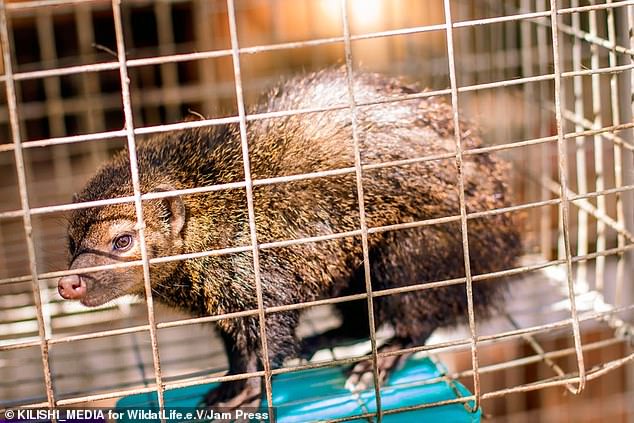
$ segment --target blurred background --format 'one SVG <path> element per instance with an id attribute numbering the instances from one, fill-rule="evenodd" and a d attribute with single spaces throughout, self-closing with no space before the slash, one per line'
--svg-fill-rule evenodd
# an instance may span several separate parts
<path id="1" fill-rule="evenodd" d="M 580 311 L 591 313 L 634 304 L 631 255 L 632 191 L 617 190 L 632 183 L 631 77 L 633 2 L 614 8 L 560 14 L 563 130 L 568 134 L 626 124 L 615 130 L 566 138 L 569 186 L 573 195 L 618 188 L 614 192 L 579 199 L 572 204 L 570 228 L 573 257 L 615 249 L 616 253 L 595 256 L 573 264 Z M 39 7 L 14 1 L 6 1 L 20 133 L 23 142 L 29 202 L 32 208 L 66 204 L 109 155 L 125 146 L 125 138 L 108 136 L 78 141 L 67 137 L 121 130 L 124 126 L 120 77 L 117 66 L 98 70 L 89 65 L 117 62 L 112 3 L 98 0 Z M 454 28 L 456 70 L 461 114 L 477 124 L 487 145 L 512 144 L 498 153 L 513 161 L 515 206 L 559 197 L 554 87 L 552 75 L 554 69 L 550 17 L 498 20 L 492 18 L 551 10 L 545 0 L 451 0 L 452 20 L 463 23 Z M 222 0 L 125 0 L 121 6 L 134 121 L 137 128 L 197 119 L 236 116 L 237 110 L 226 1 Z M 287 76 L 344 64 L 340 0 L 235 0 L 245 103 L 254 104 L 273 84 Z M 354 69 L 398 76 L 433 91 L 449 88 L 444 8 L 442 0 L 347 0 Z M 39 339 L 22 217 L 14 212 L 21 209 L 4 81 L 0 90 L 0 347 Z M 53 344 L 50 357 L 57 398 L 68 398 L 154 383 L 148 332 Z M 498 396 L 483 401 L 484 411 L 493 421 L 634 421 L 634 370 L 631 360 L 592 382 L 582 396 L 567 395 L 562 386 Z M 526 337 L 504 340 L 480 346 L 481 366 L 492 368 L 482 374 L 483 393 L 544 380 L 577 369 L 570 327 L 538 332 L 541 354 Z M 127 300 L 90 310 L 58 298 L 55 279 L 41 279 L 39 285 L 47 334 L 52 338 L 145 324 L 147 317 L 143 303 Z M 529 273 L 514 297 L 513 320 L 481 327 L 486 334 L 565 319 L 569 314 L 564 268 L 556 265 Z M 224 355 L 209 325 L 201 324 L 186 329 L 161 329 L 158 336 L 166 381 L 199 377 L 224 368 Z M 45 401 L 39 346 L 0 350 L 0 407 Z M 525 210 L 525 264 L 544 263 L 564 257 L 559 204 L 550 204 Z M 632 323 L 630 309 L 582 323 L 588 368 L 632 355 L 627 336 L 615 332 L 614 316 Z M 37 269 L 41 274 L 66 268 L 65 214 L 61 212 L 33 214 Z M 469 349 L 437 353 L 457 378 L 471 388 L 472 378 L 459 375 L 471 366 Z M 328 310 L 314 310 L 301 328 L 306 333 L 328 324 Z M 602 1 L 561 0 L 559 9 L 607 3 Z M 159 310 L 159 322 L 183 317 L 170 310 Z M 464 330 L 436 335 L 435 341 L 469 335 Z M 49 75 L 45 71 L 80 66 L 73 73 Z M 616 72 L 582 72 L 625 65 Z M 173 62 L 157 63 L 152 58 L 174 56 Z M 200 52 L 217 52 L 205 58 L 194 57 Z M 550 364 L 543 358 L 544 351 L 553 353 Z"/>

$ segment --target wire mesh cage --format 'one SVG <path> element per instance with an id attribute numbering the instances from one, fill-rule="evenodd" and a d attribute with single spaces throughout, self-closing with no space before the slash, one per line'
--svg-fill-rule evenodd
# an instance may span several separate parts
<path id="1" fill-rule="evenodd" d="M 514 277 L 507 310 L 484 322 L 470 305 L 466 326 L 437 330 L 427 343 L 398 352 L 420 354 L 442 360 L 448 368 L 440 379 L 464 383 L 471 393 L 451 400 L 473 411 L 481 405 L 490 418 L 595 421 L 634 419 L 633 284 L 634 180 L 632 98 L 634 39 L 634 1 L 557 0 L 433 0 L 250 0 L 6 1 L 0 3 L 0 31 L 3 57 L 0 124 L 0 407 L 110 405 L 119 397 L 155 391 L 160 405 L 169 391 L 228 379 L 224 352 L 210 325 L 224 319 L 257 316 L 264 332 L 269 316 L 291 310 L 305 310 L 297 334 L 306 337 L 338 325 L 331 305 L 409 292 L 462 283 L 468 296 L 474 284 Z M 72 203 L 71 197 L 113 153 L 127 146 L 132 151 L 138 139 L 178 130 L 238 124 L 248 154 L 247 123 L 287 116 L 320 113 L 324 110 L 281 110 L 252 114 L 247 108 L 280 79 L 335 66 L 351 77 L 363 71 L 397 76 L 427 89 L 392 101 L 438 96 L 451 106 L 457 123 L 469 118 L 483 132 L 484 147 L 460 149 L 463 134 L 456 130 L 456 151 L 440 157 L 411 157 L 404 160 L 367 165 L 359 158 L 350 168 L 261 179 L 246 178 L 235 185 L 250 197 L 252 237 L 245 245 L 223 245 L 221 250 L 195 251 L 171 257 L 151 257 L 148 252 L 127 265 L 146 268 L 146 293 L 151 295 L 149 267 L 157 262 L 248 251 L 256 258 L 265 250 L 347 237 L 361 242 L 373 233 L 458 222 L 465 240 L 470 220 L 501 214 L 522 216 L 523 257 L 516 267 L 499 271 L 411 285 L 405 289 L 368 290 L 362 294 L 266 307 L 224 315 L 192 317 L 161 305 L 161 297 L 143 299 L 128 297 L 91 309 L 61 299 L 57 293 L 57 278 L 83 272 L 67 270 L 65 218 L 72 210 L 105 204 L 130 203 L 142 210 L 142 201 L 153 197 L 136 187 L 133 196 L 90 204 Z M 253 209 L 254 188 L 347 173 L 360 182 L 360 211 L 363 216 L 362 174 L 378 167 L 403 167 L 435 159 L 461 168 L 464 158 L 492 152 L 510 161 L 514 197 L 510 207 L 468 213 L 463 201 L 460 214 L 375 228 L 365 222 L 347 233 L 258 241 Z M 387 355 L 376 348 L 383 332 L 371 325 L 369 339 L 351 350 L 337 345 L 310 360 L 294 360 L 276 369 L 263 359 L 264 392 L 269 404 L 274 403 L 272 378 L 295 371 L 346 364 Z M 363 412 L 365 418 L 399 417 L 401 412 L 438 407 L 446 402 L 423 402 L 400 409 L 381 409 L 381 388 L 375 388 L 376 410 Z M 357 103 L 353 92 L 340 94 L 353 122 Z M 211 184 L 176 194 L 191 195 L 232 188 Z M 364 259 L 370 261 L 366 240 Z"/>

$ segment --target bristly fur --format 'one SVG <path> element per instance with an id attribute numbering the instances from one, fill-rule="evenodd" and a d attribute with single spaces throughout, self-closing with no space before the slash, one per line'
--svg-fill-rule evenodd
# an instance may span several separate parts
<path id="1" fill-rule="evenodd" d="M 345 72 L 337 68 L 303 76 L 279 84 L 249 113 L 343 106 L 338 110 L 248 121 L 247 132 L 252 178 L 259 179 L 354 167 L 353 138 Z M 363 165 L 455 152 L 452 107 L 436 97 L 384 102 L 372 106 L 362 105 L 421 91 L 416 87 L 382 75 L 358 73 L 353 84 Z M 349 174 L 253 187 L 258 243 L 263 243 L 351 231 L 359 228 L 359 209 L 354 172 Z M 264 305 L 270 307 L 365 291 L 361 237 L 350 237 L 259 251 Z M 167 133 L 137 143 L 137 154 L 142 192 L 151 192 L 163 184 L 180 189 L 243 181 L 244 174 L 238 125 L 222 125 Z M 460 215 L 455 158 L 424 161 L 403 166 L 373 167 L 362 171 L 367 226 L 371 227 Z M 368 235 L 371 277 L 374 290 L 465 277 L 460 221 L 446 223 L 388 232 L 374 232 Z M 252 255 L 248 253 L 205 257 L 152 267 L 153 288 L 160 300 L 198 315 L 219 314 L 257 308 Z M 182 246 L 152 245 L 153 232 L 165 230 L 159 225 L 148 225 L 149 255 L 155 257 L 251 244 L 245 189 L 228 189 L 203 194 L 182 196 L 187 213 Z M 450 286 L 375 298 L 376 324 L 392 323 L 397 336 L 421 345 L 435 328 L 461 322 L 468 312 L 464 283 Z M 471 273 L 475 275 L 512 268 L 521 250 L 517 223 L 508 213 L 468 220 Z M 487 153 L 463 156 L 466 208 L 469 213 L 510 206 L 509 166 Z M 132 195 L 129 159 L 125 150 L 101 168 L 77 199 L 86 201 Z M 271 360 L 276 364 L 297 352 L 296 328 L 299 311 L 268 314 L 266 331 Z M 130 204 L 75 211 L 68 231 L 78 250 L 97 224 L 123 216 L 134 219 L 134 206 Z M 231 354 L 260 353 L 260 336 L 257 316 L 218 322 Z M 478 318 L 501 303 L 504 279 L 474 283 L 473 298 Z M 362 304 L 340 304 L 343 315 L 361 328 L 366 323 Z M 464 150 L 482 146 L 474 126 L 465 121 L 460 123 Z M 146 202 L 145 215 L 166 213 L 159 202 Z"/>

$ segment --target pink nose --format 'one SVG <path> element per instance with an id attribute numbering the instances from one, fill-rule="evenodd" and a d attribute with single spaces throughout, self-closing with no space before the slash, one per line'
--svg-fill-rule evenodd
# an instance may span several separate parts
<path id="1" fill-rule="evenodd" d="M 83 298 L 86 294 L 87 289 L 85 283 L 79 275 L 68 275 L 61 278 L 58 282 L 58 291 L 61 296 L 65 299 L 77 300 Z"/>

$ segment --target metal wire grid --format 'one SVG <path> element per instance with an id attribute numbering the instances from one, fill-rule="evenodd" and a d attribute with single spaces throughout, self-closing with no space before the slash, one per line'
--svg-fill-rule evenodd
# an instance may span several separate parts
<path id="1" fill-rule="evenodd" d="M 445 24 L 358 35 L 350 35 L 346 4 L 342 0 L 342 37 L 242 48 L 238 46 L 234 2 L 227 0 L 232 49 L 126 61 L 119 1 L 114 0 L 112 5 L 116 29 L 118 62 L 78 66 L 13 74 L 6 11 L 82 1 L 29 2 L 1 4 L 0 19 L 5 75 L 1 78 L 6 86 L 13 143 L 0 146 L 0 152 L 13 150 L 16 162 L 22 210 L 0 213 L 0 218 L 23 217 L 29 255 L 30 275 L 3 279 L 0 283 L 32 281 L 39 328 L 39 341 L 18 343 L 0 347 L 0 351 L 40 345 L 46 386 L 47 402 L 43 406 L 68 405 L 84 401 L 135 393 L 156 391 L 163 407 L 163 390 L 202 383 L 264 376 L 267 397 L 271 405 L 270 376 L 295 370 L 351 363 L 370 358 L 375 362 L 381 356 L 456 347 L 468 347 L 472 355 L 472 369 L 469 373 L 474 379 L 474 396 L 384 412 L 380 406 L 380 390 L 376 389 L 377 415 L 456 402 L 475 401 L 476 408 L 482 399 L 557 385 L 565 385 L 575 392 L 580 392 L 586 382 L 633 359 L 634 353 L 589 370 L 585 369 L 579 327 L 581 321 L 609 317 L 615 327 L 624 323 L 614 317 L 616 313 L 633 310 L 634 304 L 627 304 L 609 311 L 577 315 L 571 264 L 618 254 L 621 269 L 625 267 L 624 254 L 632 249 L 634 238 L 624 225 L 623 205 L 615 222 L 599 207 L 595 208 L 586 200 L 630 192 L 634 187 L 618 181 L 612 189 L 601 189 L 598 181 L 596 191 L 574 193 L 567 182 L 566 139 L 593 136 L 596 144 L 601 136 L 615 142 L 615 155 L 623 149 L 632 151 L 633 146 L 625 136 L 619 137 L 616 133 L 633 127 L 631 120 L 622 123 L 614 118 L 612 126 L 604 127 L 601 121 L 587 122 L 561 105 L 563 79 L 591 75 L 594 83 L 601 73 L 611 73 L 614 81 L 612 99 L 617 102 L 617 74 L 628 71 L 633 67 L 631 63 L 617 65 L 616 52 L 632 55 L 632 49 L 618 44 L 613 29 L 606 41 L 594 33 L 581 33 L 575 18 L 571 29 L 558 22 L 557 16 L 606 9 L 611 17 L 615 7 L 632 7 L 633 1 L 611 2 L 557 10 L 556 2 L 552 0 L 549 12 L 529 12 L 500 17 L 458 22 L 451 21 L 450 1 L 444 0 Z M 355 167 L 262 180 L 252 180 L 249 171 L 246 121 L 322 111 L 318 109 L 276 112 L 257 115 L 246 115 L 242 94 L 239 55 L 311 45 L 343 42 L 346 50 L 345 60 L 349 81 L 354 77 L 351 40 L 445 30 L 448 48 L 450 88 L 404 97 L 395 101 L 434 95 L 451 95 L 456 127 L 459 122 L 458 93 L 542 81 L 554 80 L 557 134 L 514 143 L 461 151 L 460 131 L 456 131 L 456 153 L 363 166 L 360 162 L 355 130 Z M 367 299 L 372 320 L 372 301 L 374 297 L 461 283 L 465 283 L 469 300 L 469 319 L 471 336 L 467 339 L 387 353 L 377 353 L 374 324 L 371 319 L 372 354 L 361 357 L 275 369 L 264 360 L 264 371 L 240 375 L 206 378 L 190 382 L 163 383 L 156 334 L 158 328 L 256 315 L 260 318 L 264 352 L 267 348 L 264 323 L 266 314 L 358 299 Z M 247 192 L 252 245 L 167 257 L 149 259 L 142 241 L 142 261 L 72 271 L 38 273 L 32 234 L 31 215 L 133 201 L 136 206 L 140 236 L 144 238 L 141 206 L 142 200 L 244 187 Z M 258 262 L 258 250 L 320 241 L 348 236 L 362 236 L 366 267 L 368 265 L 367 236 L 372 233 L 457 221 L 461 223 L 465 256 L 466 277 L 427 284 L 372 292 L 369 273 L 366 268 L 367 293 L 263 309 Z M 464 193 L 461 188 L 460 215 L 405 224 L 368 228 L 364 218 L 362 172 L 374 168 L 404 165 L 428 160 L 455 159 L 459 172 L 459 188 L 464 183 L 461 173 L 463 155 L 535 145 L 556 144 L 558 148 L 560 185 L 554 182 L 559 198 L 483 212 L 467 214 L 464 204 Z M 21 142 L 14 85 L 17 80 L 71 74 L 117 68 L 120 72 L 126 125 L 124 130 L 25 142 Z M 232 56 L 239 114 L 233 117 L 134 129 L 127 73 L 128 67 L 225 56 Z M 224 123 L 239 123 L 245 167 L 245 182 L 161 193 L 141 194 L 138 185 L 138 172 L 134 155 L 135 135 Z M 118 137 L 126 136 L 131 156 L 134 196 L 81 204 L 29 208 L 22 149 Z M 148 325 L 52 339 L 45 329 L 38 280 L 70 274 L 88 273 L 93 270 L 143 265 L 148 309 Z M 222 315 L 157 324 L 154 319 L 149 276 L 149 264 L 162 262 L 245 251 L 253 251 L 258 291 L 258 309 Z M 335 175 L 352 172 L 356 173 L 361 229 L 332 235 L 258 244 L 255 229 L 252 192 L 253 186 Z M 55 400 L 48 357 L 49 346 L 53 344 L 133 332 L 148 331 L 151 337 L 156 386 L 60 400 Z M 457 28 L 518 20 L 526 27 L 533 19 L 550 17 L 554 72 L 520 79 L 458 87 L 453 52 L 453 30 Z M 561 206 L 562 234 L 564 256 L 557 259 L 491 274 L 472 276 L 469 271 L 467 220 L 473 218 L 540 207 L 549 205 Z M 555 265 L 565 265 L 571 318 L 554 323 L 485 336 L 477 336 L 471 296 L 472 283 L 487 279 L 524 273 Z M 559 369 L 556 378 L 493 392 L 480 392 L 477 343 L 520 337 L 559 327 L 570 327 L 574 335 L 578 374 L 565 374 Z M 579 206 L 579 216 L 592 214 L 603 227 L 608 226 L 619 234 L 617 248 L 590 253 L 578 242 L 578 254 L 573 257 L 570 247 L 570 203 Z M 595 50 L 601 47 L 611 49 L 609 67 L 563 72 L 560 65 L 559 32 L 570 34 L 591 44 Z M 352 123 L 355 128 L 355 110 L 370 104 L 355 103 L 351 85 L 348 102 L 338 108 L 350 110 Z M 548 361 L 553 354 L 544 353 L 532 338 L 528 338 L 536 350 L 538 359 Z M 575 133 L 564 133 L 563 124 L 567 118 L 576 124 Z M 611 107 L 618 112 L 618 102 Z"/>

